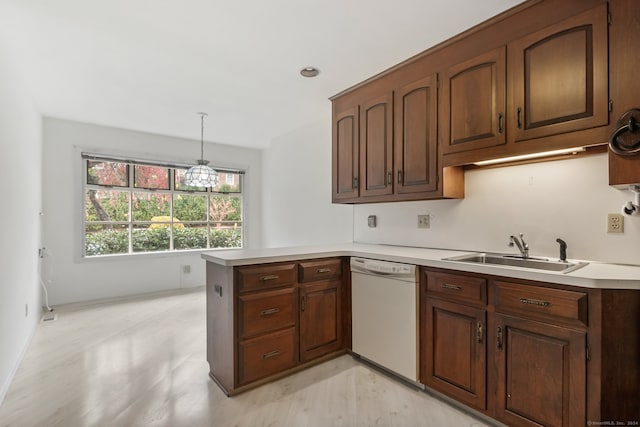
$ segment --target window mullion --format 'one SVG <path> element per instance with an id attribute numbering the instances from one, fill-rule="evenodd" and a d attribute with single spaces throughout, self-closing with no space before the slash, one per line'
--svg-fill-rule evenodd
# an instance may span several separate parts
<path id="1" fill-rule="evenodd" d="M 174 226 L 175 220 L 174 203 L 174 199 L 172 194 L 170 194 L 169 197 L 169 215 L 170 219 L 169 232 L 169 250 L 172 251 L 174 250 Z"/>
<path id="2" fill-rule="evenodd" d="M 129 168 L 129 192 L 128 197 L 129 195 L 128 212 L 128 252 L 129 254 L 133 253 L 133 193 L 132 189 L 133 185 L 133 168 Z"/>

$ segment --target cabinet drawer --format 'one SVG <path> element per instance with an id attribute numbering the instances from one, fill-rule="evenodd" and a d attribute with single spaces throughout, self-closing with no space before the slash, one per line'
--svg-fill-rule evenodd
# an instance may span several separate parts
<path id="1" fill-rule="evenodd" d="M 486 280 L 485 278 L 456 274 L 438 272 L 434 272 L 426 270 L 427 292 L 436 294 L 464 302 L 468 302 L 486 304 Z"/>
<path id="2" fill-rule="evenodd" d="M 236 281 L 239 292 L 252 290 L 256 290 L 296 284 L 296 263 L 286 263 L 284 264 L 263 266 L 241 267 L 236 270 Z"/>
<path id="3" fill-rule="evenodd" d="M 288 329 L 263 336 L 242 342 L 239 345 L 238 379 L 240 384 L 245 384 L 268 376 L 277 373 L 294 366 L 296 363 L 295 340 L 295 326 Z"/>
<path id="4" fill-rule="evenodd" d="M 587 294 L 582 292 L 554 289 L 501 281 L 495 281 L 495 302 L 496 311 L 521 315 L 535 319 L 553 321 L 560 321 L 566 324 L 581 327 L 587 326 Z"/>
<path id="5" fill-rule="evenodd" d="M 301 262 L 299 272 L 301 284 L 302 283 L 323 280 L 329 280 L 339 278 L 342 276 L 342 259 L 330 259 L 328 260 L 310 261 Z"/>
<path id="6" fill-rule="evenodd" d="M 294 309 L 296 301 L 296 288 L 286 288 L 284 289 L 257 293 L 242 295 L 238 296 L 239 330 L 240 338 L 242 339 L 262 333 L 295 325 Z"/>

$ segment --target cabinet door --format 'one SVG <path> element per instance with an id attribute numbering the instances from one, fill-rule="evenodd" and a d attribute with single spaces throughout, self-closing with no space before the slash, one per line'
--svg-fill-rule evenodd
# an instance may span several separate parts
<path id="1" fill-rule="evenodd" d="M 393 117 L 392 104 L 392 91 L 384 95 L 368 101 L 361 105 L 360 157 L 360 195 L 364 197 L 393 194 L 393 132 L 392 121 Z"/>
<path id="2" fill-rule="evenodd" d="M 338 350 L 342 347 L 341 284 L 341 280 L 334 280 L 305 285 L 300 288 L 300 359 L 304 362 Z"/>
<path id="3" fill-rule="evenodd" d="M 629 70 L 635 70 L 640 62 L 640 52 L 637 35 L 640 34 L 640 10 L 635 0 L 610 3 L 610 13 L 616 17 L 615 24 L 609 27 L 610 44 L 609 48 L 610 74 L 610 87 L 613 111 L 610 118 L 616 121 L 611 133 L 621 125 L 620 120 L 628 110 L 640 107 L 638 96 L 640 92 L 640 81 L 636 73 Z M 621 189 L 627 189 L 629 184 L 640 184 L 640 153 L 632 156 L 620 156 L 609 150 L 608 157 L 609 185 Z M 626 133 L 619 139 L 626 144 L 632 144 L 640 139 L 637 133 Z"/>
<path id="4" fill-rule="evenodd" d="M 505 144 L 506 78 L 506 50 L 504 46 L 472 58 L 450 68 L 443 74 L 441 130 L 442 134 L 442 149 L 444 154 L 468 151 Z"/>
<path id="5" fill-rule="evenodd" d="M 607 7 L 606 3 L 518 40 L 508 45 L 508 68 L 509 96 L 508 127 L 509 139 L 518 142 L 546 136 L 582 130 L 608 124 L 608 68 Z"/>
<path id="6" fill-rule="evenodd" d="M 418 81 L 408 84 L 395 91 L 395 165 L 397 180 L 396 193 L 432 192 L 437 190 L 437 76 L 432 75 Z"/>
<path id="7" fill-rule="evenodd" d="M 586 426 L 586 333 L 519 318 L 496 314 L 495 337 L 496 342 L 495 359 L 497 369 L 496 418 L 511 426 L 543 426 L 555 427 Z"/>
<path id="8" fill-rule="evenodd" d="M 332 149 L 333 177 L 332 188 L 333 186 L 333 201 L 348 201 L 357 199 L 359 194 L 358 187 L 359 141 L 359 123 L 358 106 L 354 106 L 340 111 L 334 111 L 333 126 L 333 145 Z"/>
<path id="9" fill-rule="evenodd" d="M 486 410 L 486 347 L 485 342 L 486 310 L 428 298 L 427 303 L 423 307 L 423 319 L 426 323 L 422 328 L 422 354 L 421 381 L 426 385 L 480 410 Z"/>

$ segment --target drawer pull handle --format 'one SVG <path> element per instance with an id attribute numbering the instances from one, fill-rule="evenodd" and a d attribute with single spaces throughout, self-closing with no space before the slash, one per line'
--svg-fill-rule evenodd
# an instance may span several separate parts
<path id="1" fill-rule="evenodd" d="M 520 302 L 524 304 L 533 305 L 544 307 L 550 307 L 553 305 L 550 302 L 541 300 L 524 298 L 520 298 Z"/>
<path id="2" fill-rule="evenodd" d="M 278 308 L 272 308 L 270 309 L 263 310 L 260 312 L 260 316 L 266 316 L 278 313 L 280 312 L 280 309 Z"/>
<path id="3" fill-rule="evenodd" d="M 317 273 L 331 273 L 332 270 L 329 268 L 321 268 L 316 270 Z"/>
<path id="4" fill-rule="evenodd" d="M 262 355 L 262 358 L 263 360 L 279 356 L 280 354 L 281 353 L 277 350 L 273 350 Z"/>
<path id="5" fill-rule="evenodd" d="M 497 331 L 497 347 L 498 351 L 502 351 L 503 347 L 503 331 L 501 326 L 498 326 Z"/>
<path id="6" fill-rule="evenodd" d="M 448 289 L 450 290 L 461 291 L 463 288 L 461 286 L 453 285 L 445 283 L 444 283 L 440 286 L 444 289 Z"/>
<path id="7" fill-rule="evenodd" d="M 481 321 L 478 321 L 477 324 L 476 335 L 477 343 L 482 343 L 483 337 L 483 325 Z"/>
<path id="8" fill-rule="evenodd" d="M 274 280 L 279 278 L 279 275 L 266 275 L 266 276 L 259 277 L 261 281 L 265 281 Z"/>

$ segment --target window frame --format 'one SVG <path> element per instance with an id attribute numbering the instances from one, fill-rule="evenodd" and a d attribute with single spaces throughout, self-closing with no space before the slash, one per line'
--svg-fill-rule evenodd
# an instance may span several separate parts
<path id="1" fill-rule="evenodd" d="M 236 249 L 244 248 L 246 239 L 246 202 L 244 192 L 245 177 L 246 171 L 239 169 L 218 168 L 212 167 L 219 173 L 238 174 L 238 191 L 226 192 L 216 191 L 212 188 L 202 189 L 176 189 L 176 171 L 187 169 L 193 165 L 125 158 L 100 154 L 92 154 L 81 151 L 82 173 L 81 197 L 82 203 L 81 222 L 82 226 L 80 255 L 81 259 L 90 260 L 127 256 L 184 254 L 196 252 Z M 125 193 L 128 200 L 128 221 L 88 221 L 86 215 L 87 203 L 86 199 L 89 190 L 96 190 L 120 192 Z M 127 252 L 91 255 L 87 255 L 87 227 L 93 225 L 110 225 L 128 229 L 128 245 Z M 169 221 L 149 221 L 135 220 L 133 213 L 133 200 L 136 193 L 153 195 L 162 194 L 168 196 Z M 98 162 L 119 162 L 127 165 L 128 186 L 120 186 L 89 183 L 89 161 Z M 134 231 L 142 226 L 148 227 L 152 224 L 166 224 L 169 230 L 169 248 L 166 250 L 134 251 Z M 205 198 L 205 221 L 182 220 L 174 221 L 174 203 L 179 195 L 194 196 L 200 196 Z M 174 225 L 178 223 L 206 227 L 206 248 L 175 249 Z M 153 189 L 137 187 L 135 180 L 135 170 L 138 165 L 166 168 L 168 173 L 169 189 Z M 212 219 L 210 213 L 211 199 L 220 196 L 239 199 L 240 220 L 230 221 L 220 221 Z M 226 247 L 211 247 L 212 241 L 212 232 L 217 228 L 216 224 L 230 222 L 240 229 L 240 246 Z M 225 183 L 219 182 L 217 188 L 221 187 Z"/>

